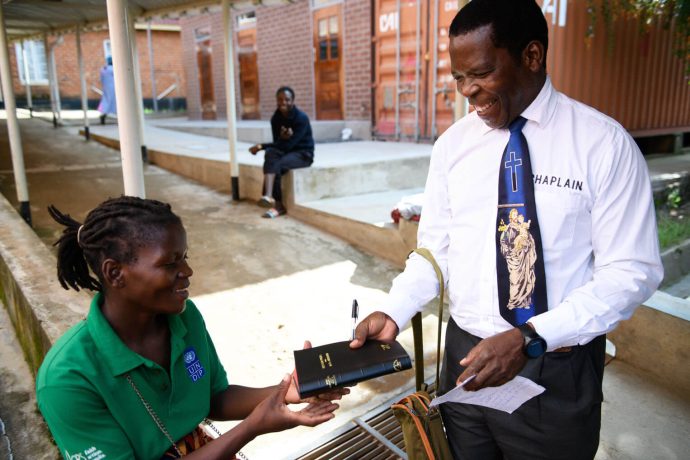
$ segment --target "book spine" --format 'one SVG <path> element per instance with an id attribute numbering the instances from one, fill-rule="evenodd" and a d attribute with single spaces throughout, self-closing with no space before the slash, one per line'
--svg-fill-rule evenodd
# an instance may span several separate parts
<path id="1" fill-rule="evenodd" d="M 300 382 L 300 396 L 307 397 L 323 393 L 331 389 L 340 387 L 351 386 L 359 382 L 411 368 L 411 361 L 409 357 L 404 357 L 389 362 L 381 363 L 345 372 L 335 372 L 313 381 L 305 382 Z"/>

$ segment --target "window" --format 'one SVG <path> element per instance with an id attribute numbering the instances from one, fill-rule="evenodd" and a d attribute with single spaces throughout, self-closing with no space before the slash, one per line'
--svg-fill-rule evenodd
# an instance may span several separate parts
<path id="1" fill-rule="evenodd" d="M 334 4 L 342 3 L 344 1 L 342 0 L 312 0 L 312 9 L 317 9 Z"/>
<path id="2" fill-rule="evenodd" d="M 251 11 L 246 13 L 240 14 L 237 16 L 237 20 L 238 28 L 240 29 L 255 26 L 256 24 L 256 16 L 255 11 Z"/>
<path id="3" fill-rule="evenodd" d="M 210 41 L 211 39 L 211 30 L 210 26 L 207 26 L 195 29 L 194 30 L 195 42 L 199 42 Z"/>
<path id="4" fill-rule="evenodd" d="M 22 85 L 26 85 L 27 78 L 26 72 L 28 71 L 30 85 L 48 85 L 48 72 L 45 49 L 43 41 L 34 40 L 32 41 L 25 41 L 22 43 L 15 43 L 15 50 L 17 61 L 20 81 Z M 22 44 L 24 49 L 22 50 Z"/>

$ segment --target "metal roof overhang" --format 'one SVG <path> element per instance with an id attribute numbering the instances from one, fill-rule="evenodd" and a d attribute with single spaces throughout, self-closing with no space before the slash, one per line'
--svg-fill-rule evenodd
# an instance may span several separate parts
<path id="1" fill-rule="evenodd" d="M 87 30 L 107 27 L 107 13 L 106 0 L 2 0 L 6 28 L 8 40 L 12 41 L 39 36 L 45 33 L 53 34 L 71 31 L 78 25 Z M 129 0 L 128 4 L 137 20 L 151 20 L 192 16 L 221 10 L 221 0 Z M 230 5 L 236 9 L 248 8 L 254 5 L 267 5 L 289 3 L 293 0 L 230 0 Z"/>

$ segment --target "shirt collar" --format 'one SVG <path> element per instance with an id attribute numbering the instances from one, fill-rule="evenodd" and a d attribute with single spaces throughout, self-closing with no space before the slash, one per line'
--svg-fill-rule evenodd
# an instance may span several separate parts
<path id="1" fill-rule="evenodd" d="M 554 90 L 549 76 L 547 75 L 544 85 L 536 97 L 529 106 L 525 109 L 521 115 L 528 120 L 534 121 L 539 125 L 544 125 L 549 121 L 556 109 L 556 94 Z"/>
<path id="2" fill-rule="evenodd" d="M 101 311 L 101 306 L 104 300 L 102 293 L 98 292 L 92 300 L 89 313 L 87 317 L 87 326 L 90 334 L 100 353 L 101 357 L 107 364 L 114 376 L 120 375 L 142 365 L 152 365 L 151 361 L 143 357 L 127 347 L 115 332 Z M 187 329 L 179 315 L 168 316 L 172 344 L 178 343 L 180 338 L 186 335 Z M 176 358 L 172 355 L 171 362 Z M 180 348 L 176 346 L 172 348 Z"/>
<path id="3" fill-rule="evenodd" d="M 521 114 L 525 118 L 529 121 L 533 121 L 540 125 L 547 123 L 555 111 L 556 105 L 556 95 L 549 76 L 547 75 L 544 84 L 537 96 Z M 481 134 L 484 135 L 494 129 L 482 122 Z"/>

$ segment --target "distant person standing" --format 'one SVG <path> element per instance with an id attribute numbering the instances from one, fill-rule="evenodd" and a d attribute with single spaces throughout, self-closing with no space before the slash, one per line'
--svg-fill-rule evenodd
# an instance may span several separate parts
<path id="1" fill-rule="evenodd" d="M 102 96 L 97 110 L 101 113 L 100 118 L 101 125 L 104 125 L 108 114 L 117 114 L 115 93 L 114 78 L 112 62 L 112 59 L 109 55 L 106 60 L 106 64 L 100 71 L 100 77 L 102 88 Z"/>
<path id="2" fill-rule="evenodd" d="M 256 144 L 249 148 L 250 153 L 255 154 L 261 150 L 265 150 L 264 173 L 264 196 L 259 200 L 258 205 L 269 209 L 261 216 L 267 218 L 274 218 L 286 213 L 286 209 L 282 201 L 281 176 L 293 169 L 307 167 L 313 163 L 314 153 L 314 141 L 308 116 L 294 105 L 294 91 L 288 87 L 280 87 L 276 93 L 277 108 L 271 119 L 273 142 L 269 144 Z"/>

